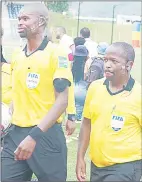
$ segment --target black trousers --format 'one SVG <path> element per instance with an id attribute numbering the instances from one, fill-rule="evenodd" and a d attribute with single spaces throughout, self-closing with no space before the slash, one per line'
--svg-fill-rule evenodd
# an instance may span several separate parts
<path id="1" fill-rule="evenodd" d="M 101 182 L 106 181 L 110 182 L 111 181 L 129 181 L 133 182 L 136 181 L 140 181 L 142 174 L 142 160 L 140 160 L 138 161 L 130 162 L 126 163 L 113 165 L 108 167 L 99 168 L 92 163 L 91 164 L 91 174 L 90 181 L 97 182 Z"/>
<path id="2" fill-rule="evenodd" d="M 36 175 L 39 181 L 47 181 L 45 182 L 51 181 L 49 182 L 56 181 L 66 181 L 67 173 L 67 150 L 66 143 L 63 131 L 61 125 L 62 124 L 55 124 L 55 125 L 46 132 L 45 132 L 43 137 L 36 144 L 35 150 L 34 150 L 33 154 L 29 160 L 23 161 L 15 161 L 14 158 L 14 152 L 22 140 L 27 136 L 29 132 L 32 128 L 24 128 L 18 127 L 13 125 L 9 132 L 7 136 L 5 136 L 1 159 L 1 182 L 8 181 L 18 182 L 23 181 L 30 181 L 33 173 Z"/>

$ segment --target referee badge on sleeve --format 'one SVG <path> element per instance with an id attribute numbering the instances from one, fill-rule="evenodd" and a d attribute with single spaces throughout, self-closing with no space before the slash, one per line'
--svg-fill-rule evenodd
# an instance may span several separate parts
<path id="1" fill-rule="evenodd" d="M 26 84 L 29 89 L 33 89 L 37 87 L 40 81 L 40 74 L 34 73 L 28 73 L 27 75 Z"/>
<path id="2" fill-rule="evenodd" d="M 58 67 L 61 68 L 68 68 L 68 59 L 67 58 L 62 56 L 58 56 Z"/>
<path id="3" fill-rule="evenodd" d="M 112 115 L 111 122 L 111 126 L 114 131 L 118 131 L 121 130 L 124 125 L 125 119 L 125 117 L 114 115 Z"/>

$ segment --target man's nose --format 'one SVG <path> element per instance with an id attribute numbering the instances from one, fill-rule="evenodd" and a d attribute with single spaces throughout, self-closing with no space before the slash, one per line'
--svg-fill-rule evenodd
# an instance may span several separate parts
<path id="1" fill-rule="evenodd" d="M 18 22 L 18 26 L 19 28 L 22 24 L 23 26 L 23 20 L 21 18 Z"/>
<path id="2" fill-rule="evenodd" d="M 105 68 L 111 68 L 112 67 L 112 63 L 109 59 L 106 63 L 105 61 L 104 67 L 105 65 Z"/>

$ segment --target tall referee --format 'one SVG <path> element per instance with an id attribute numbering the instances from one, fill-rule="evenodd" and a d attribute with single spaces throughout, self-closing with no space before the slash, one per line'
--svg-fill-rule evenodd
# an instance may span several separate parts
<path id="1" fill-rule="evenodd" d="M 66 181 L 67 173 L 67 149 L 64 135 L 61 124 L 62 119 L 61 115 L 65 112 L 68 104 L 68 90 L 72 83 L 72 76 L 67 56 L 58 54 L 59 52 L 57 47 L 55 51 L 53 44 L 49 41 L 47 37 L 44 37 L 44 31 L 48 21 L 48 12 L 46 7 L 40 3 L 36 3 L 31 6 L 29 4 L 22 9 L 18 18 L 19 19 L 18 30 L 20 37 L 27 39 L 27 44 L 24 49 L 14 56 L 11 63 L 12 75 L 12 97 L 14 110 L 12 120 L 12 124 L 8 134 L 4 139 L 4 145 L 2 153 L 2 181 L 30 181 L 33 173 L 36 175 L 39 181 Z"/>

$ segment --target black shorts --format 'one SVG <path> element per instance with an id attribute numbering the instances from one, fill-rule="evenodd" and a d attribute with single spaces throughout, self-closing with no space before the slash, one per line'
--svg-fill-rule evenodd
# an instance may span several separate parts
<path id="1" fill-rule="evenodd" d="M 136 181 L 140 181 L 142 174 L 142 160 L 138 160 L 138 161 L 124 163 L 122 164 L 116 164 L 111 166 L 105 167 L 100 168 L 96 166 L 92 163 L 91 164 L 91 176 L 90 181 L 97 182 L 101 182 L 106 181 L 110 182 L 111 181 L 129 181 L 133 182 Z"/>
<path id="2" fill-rule="evenodd" d="M 63 131 L 61 125 L 62 124 L 56 124 L 52 127 L 51 127 L 37 143 L 34 151 L 30 159 L 25 161 L 15 161 L 14 158 L 14 152 L 20 143 L 28 134 L 32 127 L 28 128 L 23 128 L 15 126 L 14 126 L 5 137 L 4 139 L 4 143 L 1 158 L 1 180 L 4 181 L 30 181 L 33 173 L 36 175 L 39 181 L 66 181 L 67 173 L 67 151 L 66 142 Z"/>

